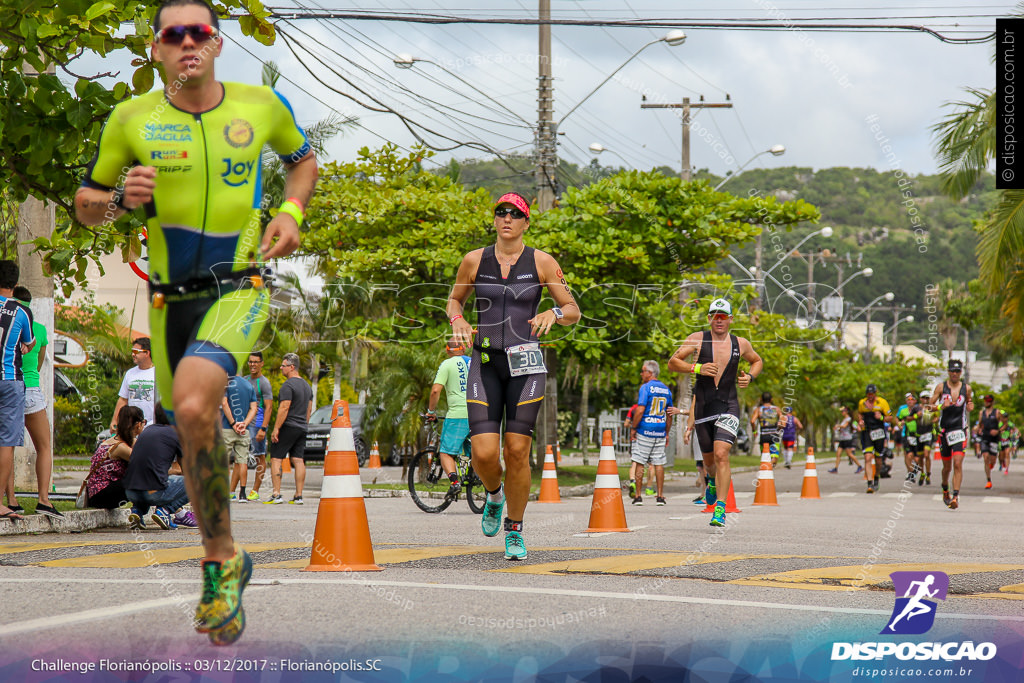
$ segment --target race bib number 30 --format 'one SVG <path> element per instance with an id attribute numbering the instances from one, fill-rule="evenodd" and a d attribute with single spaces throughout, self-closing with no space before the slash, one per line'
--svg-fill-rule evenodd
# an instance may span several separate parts
<path id="1" fill-rule="evenodd" d="M 946 441 L 947 445 L 953 445 L 964 442 L 966 436 L 964 430 L 955 430 L 947 433 L 946 437 Z"/>
<path id="2" fill-rule="evenodd" d="M 739 421 L 736 416 L 729 414 L 723 414 L 718 419 L 715 424 L 717 428 L 723 429 L 725 431 L 734 436 L 736 435 L 739 427 Z"/>
<path id="3" fill-rule="evenodd" d="M 512 377 L 534 374 L 546 373 L 546 368 L 544 364 L 543 355 L 539 347 L 539 343 L 529 343 L 506 349 L 510 372 Z"/>
<path id="4" fill-rule="evenodd" d="M 869 437 L 871 441 L 876 441 L 880 440 L 884 438 L 885 434 L 884 430 L 880 428 L 875 428 L 877 429 L 872 429 L 869 433 Z"/>

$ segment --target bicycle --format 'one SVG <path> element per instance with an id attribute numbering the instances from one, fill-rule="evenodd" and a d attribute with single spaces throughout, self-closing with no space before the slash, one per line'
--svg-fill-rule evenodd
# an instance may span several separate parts
<path id="1" fill-rule="evenodd" d="M 450 486 L 450 482 L 442 467 L 438 446 L 439 438 L 436 422 L 427 420 L 428 433 L 427 446 L 412 457 L 408 472 L 408 486 L 412 499 L 421 510 L 430 513 L 440 513 L 449 507 L 459 496 L 449 497 L 447 493 Z M 486 493 L 481 481 L 472 468 L 471 459 L 465 452 L 469 448 L 464 447 L 463 451 L 453 457 L 462 487 L 460 494 L 465 493 L 469 507 L 476 514 L 482 514 Z"/>

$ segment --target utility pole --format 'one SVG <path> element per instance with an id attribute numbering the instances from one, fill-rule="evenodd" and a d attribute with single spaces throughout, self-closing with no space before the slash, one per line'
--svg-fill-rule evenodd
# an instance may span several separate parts
<path id="1" fill-rule="evenodd" d="M 33 241 L 40 237 L 51 238 L 55 222 L 54 206 L 30 196 L 20 206 L 18 217 L 18 260 L 20 271 L 19 284 L 26 286 L 32 294 L 31 308 L 34 319 L 44 326 L 52 337 L 54 330 L 54 304 L 52 279 L 43 273 L 41 260 L 38 254 L 33 254 Z M 15 488 L 23 491 L 32 489 L 36 484 L 35 464 L 36 454 L 33 443 L 26 433 L 24 446 L 15 449 L 14 468 Z M 53 443 L 53 359 L 52 344 L 47 347 L 44 364 L 40 371 L 40 386 L 45 394 L 47 416 L 50 427 L 50 442 Z M 37 78 L 39 74 L 28 64 L 24 64 L 22 73 L 28 78 Z M 47 66 L 45 73 L 52 74 L 56 72 L 52 63 Z"/>
<path id="2" fill-rule="evenodd" d="M 641 104 L 641 109 L 655 109 L 660 108 L 681 109 L 682 131 L 682 153 L 680 178 L 685 181 L 689 181 L 691 177 L 690 144 L 691 109 L 714 108 L 729 108 L 733 106 L 731 102 L 721 103 L 705 103 L 702 96 L 698 103 L 692 103 L 688 97 L 684 97 L 681 103 L 677 104 L 672 103 L 668 104 Z"/>
<path id="3" fill-rule="evenodd" d="M 684 97 L 680 104 L 641 104 L 641 109 L 655 109 L 660 108 L 681 109 L 681 164 L 680 177 L 685 182 L 689 182 L 691 178 L 690 143 L 691 109 L 710 108 L 731 108 L 733 103 L 704 103 L 702 95 L 699 103 L 692 103 L 689 97 Z M 691 382 L 689 377 L 680 374 L 677 379 L 677 389 L 676 394 L 679 398 L 678 405 L 685 410 L 688 406 L 691 398 Z M 676 430 L 676 441 L 675 456 L 681 458 L 685 456 L 685 450 L 681 436 L 685 420 L 681 419 L 674 422 Z M 679 301 L 681 310 L 685 307 L 686 299 L 686 288 L 680 288 Z M 757 255 L 760 256 L 760 248 Z"/>
<path id="4" fill-rule="evenodd" d="M 550 0 L 539 0 L 538 115 L 536 138 L 536 151 L 537 165 L 535 171 L 537 191 L 537 209 L 542 213 L 554 207 L 555 199 L 557 156 L 553 114 L 553 86 L 551 48 Z M 557 422 L 558 366 L 556 354 L 546 349 L 544 355 L 548 371 L 546 381 L 544 407 L 542 418 L 541 438 L 536 439 L 537 463 L 543 463 L 545 446 L 550 444 L 557 449 Z"/>

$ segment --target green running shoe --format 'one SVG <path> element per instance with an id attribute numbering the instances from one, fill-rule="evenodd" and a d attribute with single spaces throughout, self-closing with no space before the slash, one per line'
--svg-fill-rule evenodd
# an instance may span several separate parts
<path id="1" fill-rule="evenodd" d="M 505 502 L 503 498 L 502 503 L 494 503 L 487 500 L 484 505 L 484 509 L 482 514 L 481 525 L 484 535 L 490 537 L 496 536 L 502 525 L 502 514 Z"/>
<path id="2" fill-rule="evenodd" d="M 708 483 L 705 492 L 704 497 L 707 505 L 715 505 L 717 501 L 717 496 L 716 487 L 714 483 Z"/>
<path id="3" fill-rule="evenodd" d="M 506 532 L 505 544 L 506 548 L 505 553 L 505 559 L 513 561 L 524 560 L 527 558 L 527 552 L 521 533 L 514 531 Z"/>
<path id="4" fill-rule="evenodd" d="M 211 643 L 218 646 L 224 646 L 233 644 L 237 641 L 244 631 L 246 624 L 244 608 L 239 607 L 238 614 L 222 628 L 209 632 L 208 637 Z"/>
<path id="5" fill-rule="evenodd" d="M 629 487 L 628 491 L 629 493 L 629 497 L 632 498 L 636 497 L 636 485 L 634 480 L 629 480 Z"/>
<path id="6" fill-rule="evenodd" d="M 235 545 L 235 556 L 223 562 L 207 561 L 202 562 L 203 584 L 203 592 L 195 614 L 196 630 L 201 633 L 207 633 L 224 628 L 237 617 L 240 611 L 242 593 L 252 575 L 252 562 L 248 552 Z M 239 636 L 245 620 L 237 632 Z"/>
<path id="7" fill-rule="evenodd" d="M 724 501 L 719 501 L 716 505 L 709 525 L 716 527 L 724 527 L 725 525 L 726 507 Z"/>

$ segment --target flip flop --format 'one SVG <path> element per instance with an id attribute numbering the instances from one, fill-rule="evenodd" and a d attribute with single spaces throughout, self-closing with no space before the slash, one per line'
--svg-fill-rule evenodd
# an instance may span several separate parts
<path id="1" fill-rule="evenodd" d="M 0 513 L 0 519 L 7 519 L 11 521 L 20 520 L 24 520 L 23 516 L 9 509 L 7 513 Z"/>

